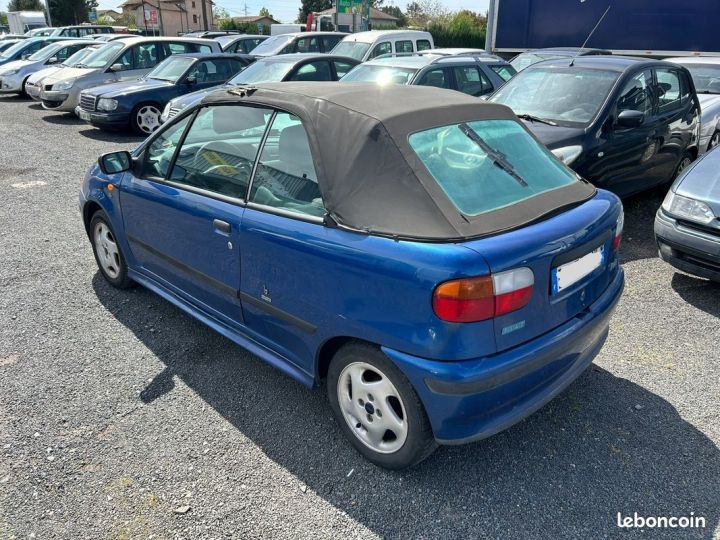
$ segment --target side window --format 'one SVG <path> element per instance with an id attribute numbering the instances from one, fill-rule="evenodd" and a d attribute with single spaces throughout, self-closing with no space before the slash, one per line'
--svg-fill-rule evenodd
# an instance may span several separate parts
<path id="1" fill-rule="evenodd" d="M 396 53 L 414 53 L 412 41 L 408 40 L 404 40 L 395 42 L 395 49 Z"/>
<path id="2" fill-rule="evenodd" d="M 195 65 L 188 74 L 188 77 L 194 77 L 198 84 L 207 83 L 219 83 L 228 80 L 234 73 L 230 62 L 225 60 L 218 59 L 214 60 L 204 60 L 197 63 Z"/>
<path id="3" fill-rule="evenodd" d="M 251 173 L 259 146 L 272 112 L 268 109 L 237 105 L 218 106 L 203 108 L 197 115 L 187 134 L 172 170 L 170 177 L 172 181 L 238 199 L 245 199 Z"/>
<path id="4" fill-rule="evenodd" d="M 339 79 L 346 75 L 349 71 L 353 69 L 354 65 L 346 62 L 340 61 L 335 61 L 334 63 L 336 72 L 338 79 Z"/>
<path id="5" fill-rule="evenodd" d="M 64 47 L 58 50 L 53 56 L 57 58 L 58 62 L 62 62 L 79 49 L 80 46 L 72 46 Z"/>
<path id="6" fill-rule="evenodd" d="M 506 82 L 512 78 L 517 72 L 512 66 L 508 65 L 494 65 L 490 67 L 502 80 Z"/>
<path id="7" fill-rule="evenodd" d="M 122 65 L 122 71 L 133 69 L 134 64 L 133 55 L 134 57 L 134 52 L 133 48 L 129 48 L 122 54 L 118 60 L 113 63 Z"/>
<path id="8" fill-rule="evenodd" d="M 208 54 L 213 52 L 212 47 L 208 45 L 202 44 L 198 45 L 195 45 L 194 48 L 198 51 L 196 52 Z"/>
<path id="9" fill-rule="evenodd" d="M 159 55 L 159 48 L 157 43 L 142 43 L 134 46 L 134 69 L 149 69 L 158 64 L 160 60 Z"/>
<path id="10" fill-rule="evenodd" d="M 337 44 L 343 36 L 330 35 L 326 35 L 321 37 L 323 48 L 323 52 L 329 53 Z"/>
<path id="11" fill-rule="evenodd" d="M 296 52 L 300 53 L 313 52 L 320 52 L 319 47 L 319 42 L 317 37 L 304 37 L 296 40 Z"/>
<path id="12" fill-rule="evenodd" d="M 673 69 L 663 68 L 656 68 L 657 87 L 655 87 L 658 103 L 660 113 L 668 112 L 681 107 L 681 90 L 679 72 Z"/>
<path id="13" fill-rule="evenodd" d="M 617 113 L 627 110 L 636 110 L 648 115 L 652 114 L 653 104 L 653 98 L 651 93 L 652 75 L 650 71 L 644 71 L 634 77 L 625 84 L 618 98 L 617 107 Z"/>
<path id="14" fill-rule="evenodd" d="M 374 58 L 381 55 L 388 54 L 392 53 L 391 46 L 391 42 L 383 42 L 376 45 L 373 49 L 369 57 L 370 58 Z"/>
<path id="15" fill-rule="evenodd" d="M 464 93 L 477 97 L 491 92 L 493 87 L 487 76 L 474 66 L 461 66 L 453 68 L 458 90 Z"/>
<path id="16" fill-rule="evenodd" d="M 682 72 L 680 73 L 681 91 L 681 102 L 683 106 L 691 99 L 691 85 L 687 73 Z"/>
<path id="17" fill-rule="evenodd" d="M 417 84 L 427 86 L 431 86 L 441 88 L 450 88 L 446 71 L 442 68 L 437 68 L 426 72 L 421 78 Z"/>
<path id="18" fill-rule="evenodd" d="M 40 41 L 35 43 L 34 43 L 28 47 L 25 51 L 23 51 L 22 55 L 26 55 L 35 53 L 36 52 L 47 45 L 48 45 L 48 43 Z"/>
<path id="19" fill-rule="evenodd" d="M 152 141 L 145 152 L 142 177 L 156 177 L 165 178 L 168 172 L 176 147 L 192 116 L 189 116 L 184 119 L 164 130 Z"/>
<path id="20" fill-rule="evenodd" d="M 178 43 L 172 42 L 163 44 L 165 49 L 166 56 L 174 54 L 182 54 L 192 52 L 188 48 L 187 43 Z"/>
<path id="21" fill-rule="evenodd" d="M 330 71 L 328 62 L 323 60 L 324 61 L 318 61 L 306 64 L 300 67 L 288 80 L 295 81 L 331 81 L 332 77 Z"/>
<path id="22" fill-rule="evenodd" d="M 432 47 L 429 40 L 417 40 L 416 44 L 417 46 L 417 51 L 422 51 L 431 49 Z"/>
<path id="23" fill-rule="evenodd" d="M 299 119 L 287 113 L 278 113 L 273 123 L 272 133 L 278 133 L 273 137 L 269 137 L 264 145 L 252 186 L 249 200 L 255 203 L 307 215 L 321 217 L 325 212 L 309 145 L 306 133 Z"/>

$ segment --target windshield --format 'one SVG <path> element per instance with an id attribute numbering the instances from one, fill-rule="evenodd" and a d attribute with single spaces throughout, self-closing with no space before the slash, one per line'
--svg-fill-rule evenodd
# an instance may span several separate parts
<path id="1" fill-rule="evenodd" d="M 65 60 L 61 65 L 69 66 L 73 66 L 77 64 L 82 62 L 85 58 L 97 50 L 100 47 L 86 47 L 76 52 Z"/>
<path id="2" fill-rule="evenodd" d="M 336 45 L 332 50 L 332 54 L 350 57 L 361 61 L 368 50 L 371 44 L 369 43 L 353 41 L 345 41 L 343 40 Z"/>
<path id="3" fill-rule="evenodd" d="M 80 65 L 81 67 L 94 68 L 104 68 L 110 61 L 114 59 L 118 52 L 124 48 L 123 44 L 111 42 L 99 48 L 93 53 L 87 56 Z"/>
<path id="4" fill-rule="evenodd" d="M 58 50 L 63 46 L 56 44 L 51 44 L 42 48 L 27 58 L 31 61 L 42 61 L 48 59 Z"/>
<path id="5" fill-rule="evenodd" d="M 292 41 L 293 35 L 286 34 L 282 35 L 273 36 L 265 40 L 252 50 L 250 54 L 272 54 L 278 52 L 286 45 Z"/>
<path id="6" fill-rule="evenodd" d="M 720 65 L 700 64 L 682 64 L 690 71 L 697 93 L 720 94 Z"/>
<path id="7" fill-rule="evenodd" d="M 417 72 L 417 69 L 409 68 L 403 68 L 391 66 L 373 65 L 359 65 L 353 69 L 341 79 L 344 82 L 374 82 L 380 84 L 397 84 L 408 85 Z"/>
<path id="8" fill-rule="evenodd" d="M 578 181 L 574 173 L 557 160 L 545 147 L 536 142 L 518 122 L 511 120 L 485 120 L 439 127 L 412 134 L 409 138 L 409 144 L 438 184 L 459 211 L 468 216 L 476 216 L 515 204 L 535 196 L 570 184 Z"/>
<path id="9" fill-rule="evenodd" d="M 146 78 L 163 80 L 175 83 L 194 62 L 193 58 L 170 57 L 161 63 L 146 76 Z"/>
<path id="10" fill-rule="evenodd" d="M 527 114 L 570 127 L 586 127 L 597 113 L 619 76 L 619 72 L 591 69 L 546 67 L 535 67 L 526 70 L 514 77 L 492 96 L 490 100 L 510 107 L 518 116 Z"/>
<path id="11" fill-rule="evenodd" d="M 288 61 L 262 61 L 257 61 L 246 68 L 230 80 L 227 84 L 246 84 L 255 83 L 278 82 L 282 81 L 287 74 L 292 70 L 296 63 L 294 60 Z"/>
<path id="12" fill-rule="evenodd" d="M 0 53 L 0 58 L 8 58 L 25 49 L 33 40 L 23 40 L 10 47 L 1 54 Z"/>

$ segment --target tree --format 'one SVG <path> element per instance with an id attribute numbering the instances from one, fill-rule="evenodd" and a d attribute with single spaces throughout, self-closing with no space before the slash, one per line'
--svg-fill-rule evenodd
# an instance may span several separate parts
<path id="1" fill-rule="evenodd" d="M 390 5 L 381 7 L 380 10 L 385 13 L 393 16 L 398 19 L 397 24 L 398 27 L 403 27 L 407 25 L 407 17 L 398 6 Z"/>
<path id="2" fill-rule="evenodd" d="M 55 26 L 74 25 L 89 21 L 89 12 L 97 8 L 98 4 L 97 0 L 48 0 L 53 24 Z"/>
<path id="3" fill-rule="evenodd" d="M 212 9 L 212 13 L 214 18 L 219 20 L 226 19 L 230 18 L 231 16 L 230 12 L 225 8 L 215 5 L 214 5 Z"/>
<path id="4" fill-rule="evenodd" d="M 15 11 L 44 11 L 44 5 L 38 0 L 10 0 L 8 3 L 8 11 L 12 12 Z"/>
<path id="5" fill-rule="evenodd" d="M 262 17 L 266 17 L 273 18 L 272 14 L 270 12 L 266 7 L 262 7 L 259 12 L 259 16 Z"/>
<path id="6" fill-rule="evenodd" d="M 306 22 L 308 14 L 312 12 L 319 12 L 323 11 L 332 7 L 332 0 L 302 0 L 301 9 L 300 7 L 297 22 L 303 24 Z"/>
<path id="7" fill-rule="evenodd" d="M 0 12 L 0 25 L 8 25 L 7 13 L 5 12 Z"/>

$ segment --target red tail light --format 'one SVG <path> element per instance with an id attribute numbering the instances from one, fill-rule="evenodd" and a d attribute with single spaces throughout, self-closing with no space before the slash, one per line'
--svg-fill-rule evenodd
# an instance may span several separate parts
<path id="1" fill-rule="evenodd" d="M 618 250 L 621 242 L 624 225 L 624 210 L 621 209 L 621 211 L 617 221 L 614 239 L 613 240 L 613 248 L 616 252 Z"/>
<path id="2" fill-rule="evenodd" d="M 433 308 L 436 314 L 440 319 L 450 322 L 475 322 L 490 319 L 519 309 L 528 304 L 532 295 L 534 280 L 534 276 L 531 269 L 524 267 L 487 276 L 474 277 L 448 281 L 441 284 L 435 289 L 433 296 Z"/>

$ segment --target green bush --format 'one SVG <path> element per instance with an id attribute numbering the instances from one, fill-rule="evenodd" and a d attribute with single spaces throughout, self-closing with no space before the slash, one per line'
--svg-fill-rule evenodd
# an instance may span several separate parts
<path id="1" fill-rule="evenodd" d="M 485 44 L 486 28 L 484 25 L 479 25 L 476 19 L 467 12 L 459 12 L 449 17 L 431 22 L 428 26 L 428 30 L 432 35 L 436 47 L 445 47 L 484 48 Z"/>

